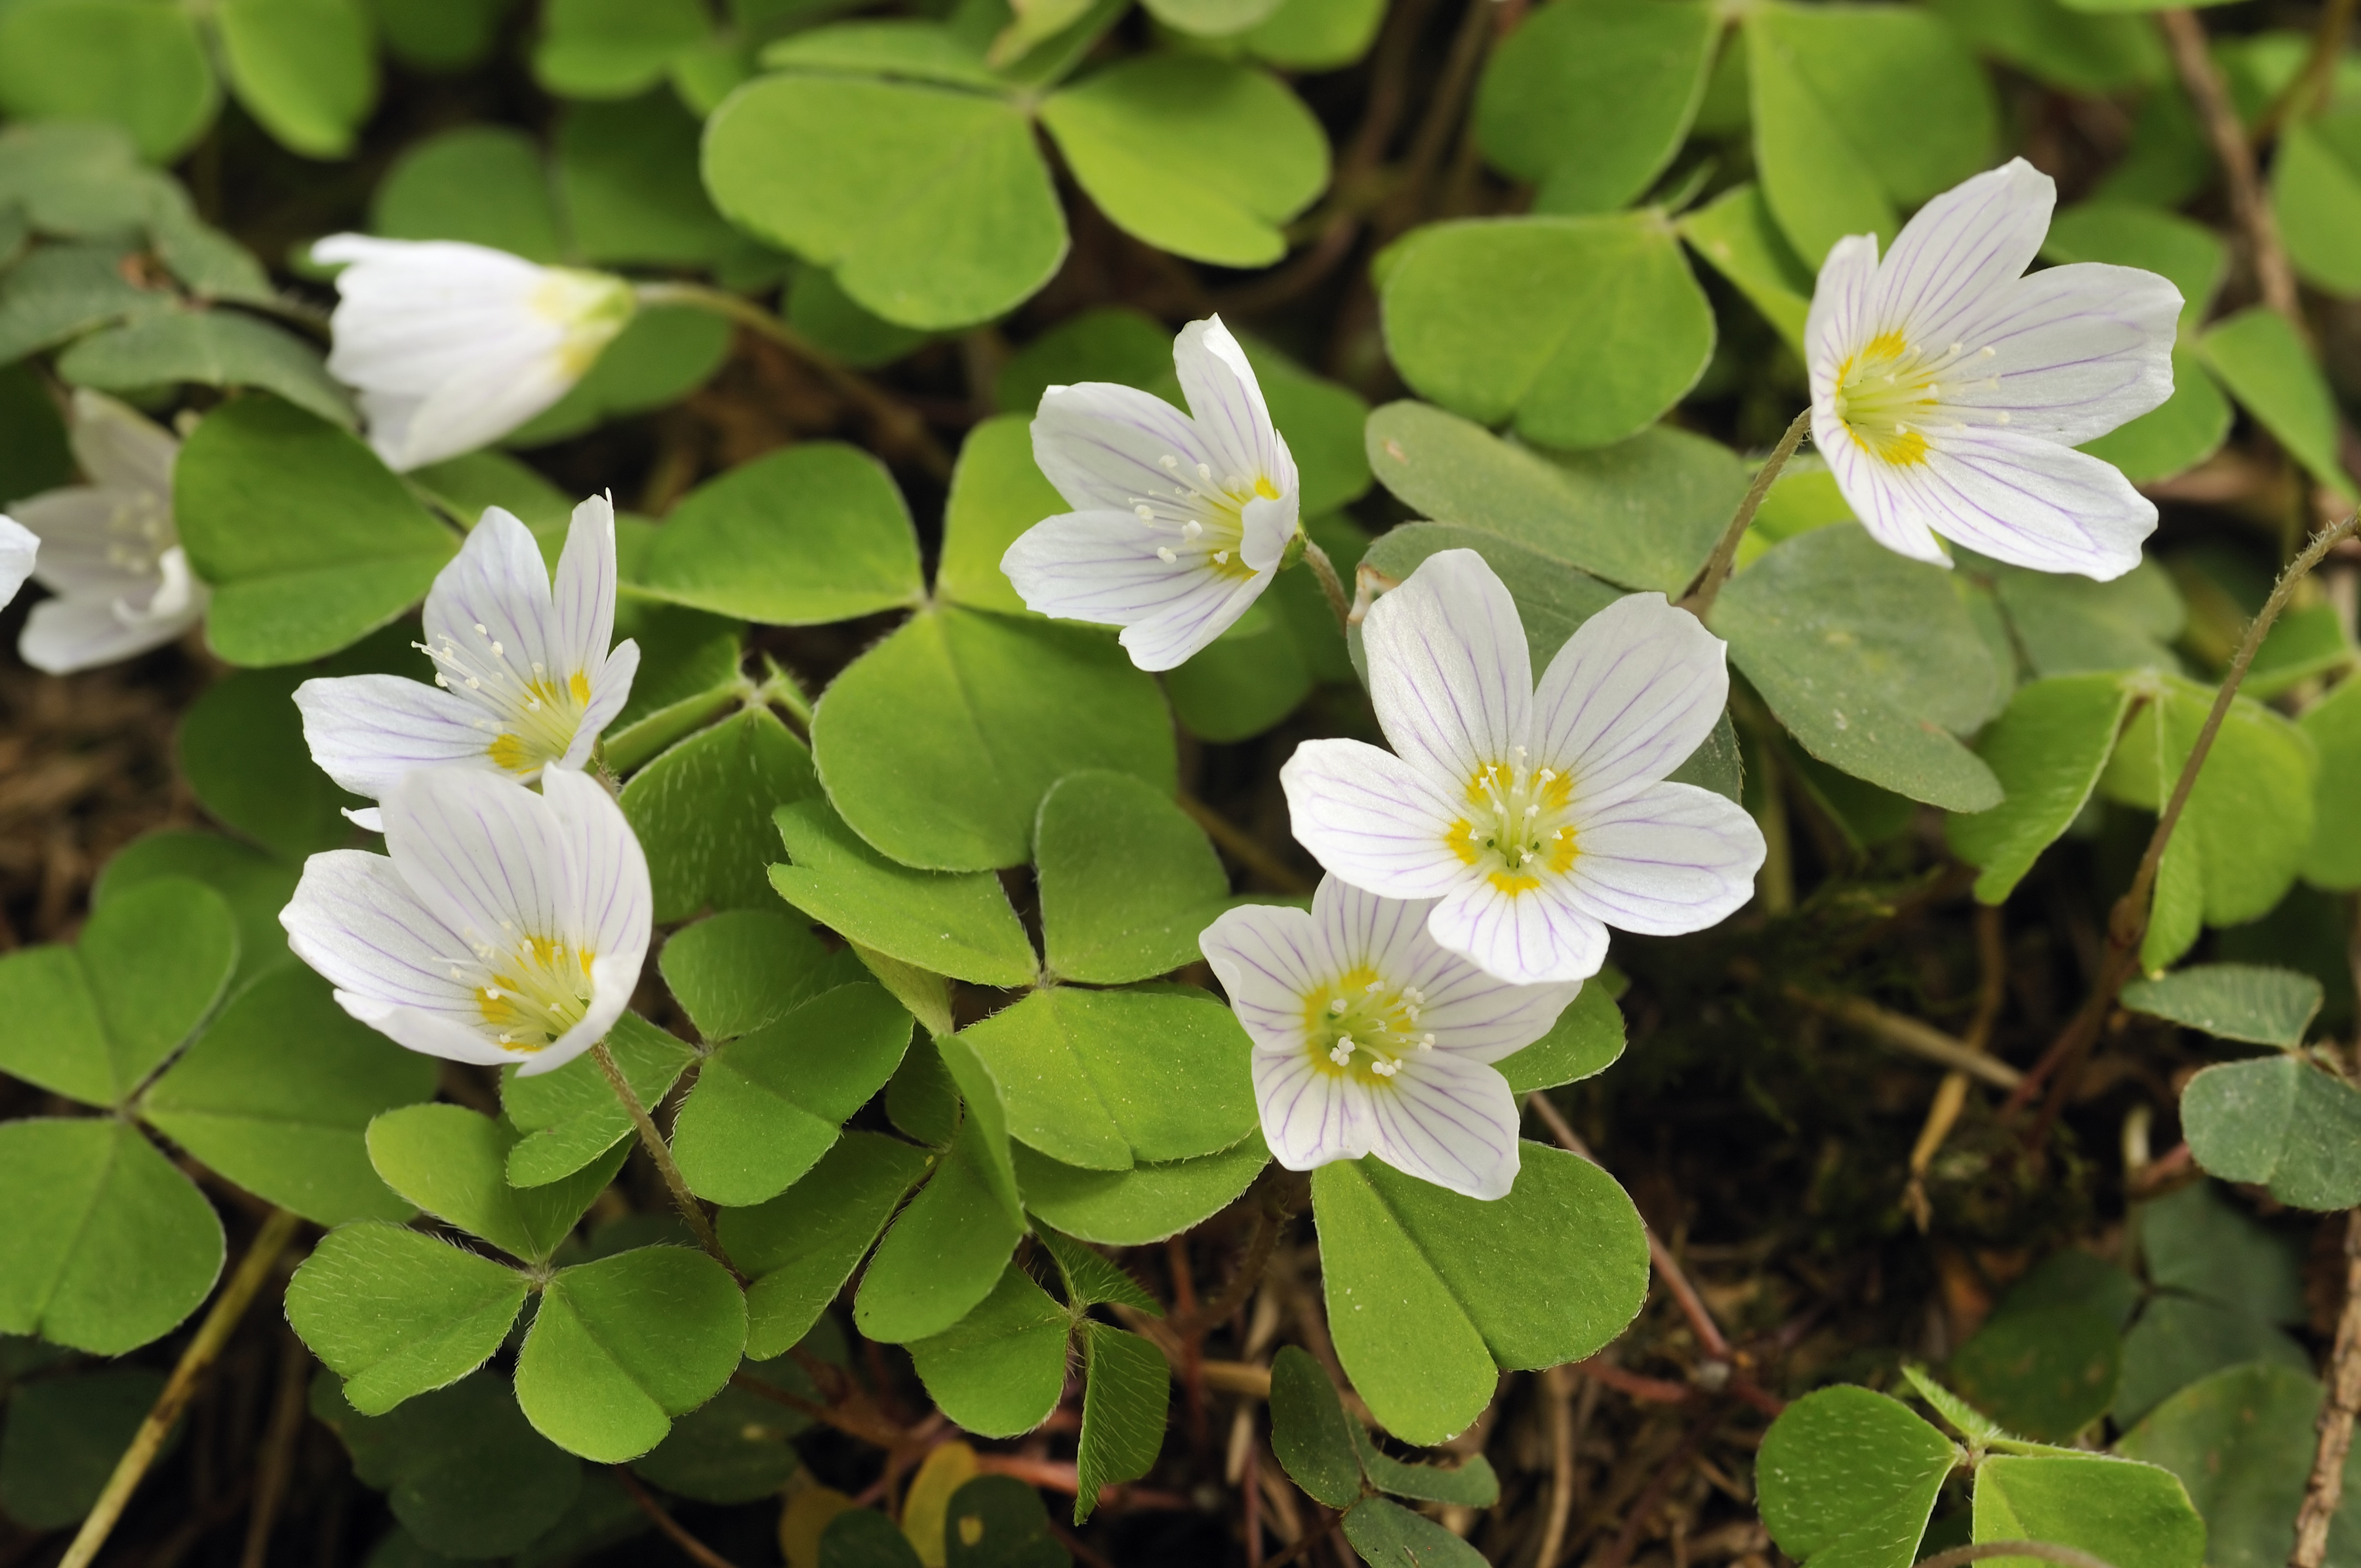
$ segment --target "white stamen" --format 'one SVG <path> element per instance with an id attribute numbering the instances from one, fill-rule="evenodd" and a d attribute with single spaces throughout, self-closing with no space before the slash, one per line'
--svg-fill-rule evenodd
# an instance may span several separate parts
<path id="1" fill-rule="evenodd" d="M 1177 564 L 1177 557 L 1175 554 L 1170 547 L 1159 546 L 1155 553 L 1161 561 L 1168 565 Z"/>

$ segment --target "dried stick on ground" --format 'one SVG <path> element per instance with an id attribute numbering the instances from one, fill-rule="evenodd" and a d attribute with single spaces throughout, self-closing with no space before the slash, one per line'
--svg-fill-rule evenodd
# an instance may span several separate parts
<path id="1" fill-rule="evenodd" d="M 2325 1400 L 2319 1419 L 2316 1453 L 2304 1500 L 2297 1519 L 2295 1541 L 2289 1561 L 2290 1568 L 2321 1568 L 2326 1555 L 2330 1530 L 2343 1499 L 2344 1473 L 2357 1411 L 2361 1409 L 2361 1209 L 2347 1213 L 2345 1246 L 2346 1263 L 2345 1293 L 2335 1338 Z"/>

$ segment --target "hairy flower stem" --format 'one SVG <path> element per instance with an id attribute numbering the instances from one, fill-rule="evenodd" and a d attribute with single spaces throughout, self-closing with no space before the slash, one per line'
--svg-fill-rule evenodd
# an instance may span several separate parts
<path id="1" fill-rule="evenodd" d="M 877 426 L 885 447 L 904 451 L 935 478 L 948 481 L 953 466 L 950 456 L 928 430 L 923 417 L 806 338 L 785 321 L 750 300 L 727 291 L 692 283 L 669 281 L 639 284 L 635 293 L 642 305 L 680 305 L 722 315 L 782 347 L 817 371 L 842 397 L 867 415 Z"/>
<path id="2" fill-rule="evenodd" d="M 272 1212 L 184 1352 L 164 1388 L 142 1423 L 60 1563 L 60 1568 L 89 1568 L 166 1438 L 302 1223 L 299 1216 L 283 1209 Z"/>
<path id="3" fill-rule="evenodd" d="M 689 1188 L 664 1139 L 647 1109 L 640 1102 L 603 1040 L 589 1050 L 635 1127 L 641 1141 L 659 1170 L 676 1208 L 704 1250 L 729 1271 L 742 1286 L 745 1277 L 725 1252 L 708 1215 Z"/>
<path id="4" fill-rule="evenodd" d="M 1350 598 L 1345 592 L 1332 560 L 1323 548 L 1305 535 L 1303 561 L 1311 569 L 1339 623 L 1340 630 L 1348 633 L 1352 620 Z"/>
<path id="5" fill-rule="evenodd" d="M 1809 431 L 1812 411 L 1808 406 L 1795 417 L 1760 467 L 1723 535 L 1695 584 L 1679 602 L 1679 606 L 1704 620 L 1731 571 L 1738 548 L 1773 483 Z"/>
<path id="6" fill-rule="evenodd" d="M 2004 1108 L 2004 1115 L 2019 1110 L 2047 1080 L 2055 1080 L 2026 1140 L 2028 1147 L 2040 1148 L 2078 1080 L 2081 1069 L 2122 988 L 2138 970 L 2139 949 L 2152 919 L 2154 894 L 2162 860 L 2202 769 L 2257 650 L 2298 585 L 2335 545 L 2355 533 L 2361 512 L 2321 531 L 2286 569 L 2246 630 L 2150 838 L 2132 883 L 2110 912 L 2107 945 L 2096 983 L 2081 1006 L 2035 1067 L 2026 1073 Z"/>

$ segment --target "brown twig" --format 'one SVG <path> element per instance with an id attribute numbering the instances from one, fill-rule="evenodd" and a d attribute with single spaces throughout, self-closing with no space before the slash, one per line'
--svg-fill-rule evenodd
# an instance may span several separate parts
<path id="1" fill-rule="evenodd" d="M 1634 1373 L 1595 1356 L 1582 1362 L 1573 1364 L 1574 1369 L 1607 1387 L 1643 1402 L 1664 1404 L 1680 1404 L 1688 1402 L 1697 1391 L 1692 1386 Z"/>
<path id="2" fill-rule="evenodd" d="M 2257 650 L 2299 583 L 2334 547 L 2361 526 L 2361 512 L 2321 531 L 2282 573 L 2267 601 L 2249 624 L 2148 842 L 2131 885 L 2111 910 L 2106 948 L 2097 980 L 2085 1001 L 2040 1060 L 2014 1089 L 2004 1113 L 2019 1110 L 2046 1080 L 2056 1079 L 2026 1140 L 2029 1146 L 2039 1148 L 2072 1091 L 2082 1065 L 2122 988 L 2137 969 L 2139 949 L 2152 917 L 2153 894 L 2163 856 L 2215 739 Z"/>
<path id="3" fill-rule="evenodd" d="M 1732 568 L 1738 548 L 1773 483 L 1809 431 L 1813 411 L 1808 407 L 1799 412 L 1757 470 L 1730 522 L 1695 583 L 1679 601 L 1679 606 L 1705 620 Z"/>
<path id="4" fill-rule="evenodd" d="M 1224 850 L 1248 871 L 1278 891 L 1292 894 L 1307 894 L 1312 890 L 1310 883 L 1262 844 L 1209 806 L 1184 792 L 1177 795 L 1177 803 Z"/>
<path id="5" fill-rule="evenodd" d="M 2253 148 L 2210 50 L 2204 28 L 2191 12 L 2173 7 L 2156 13 L 2179 72 L 2224 172 L 2234 218 L 2247 240 L 2263 301 L 2308 338 L 2293 271 L 2277 227 L 2275 215 L 2261 185 Z"/>
<path id="6" fill-rule="evenodd" d="M 1614 1542 L 1596 1561 L 1600 1568 L 1623 1568 L 1638 1542 L 1640 1531 L 1678 1475 L 1695 1456 L 1708 1436 L 1722 1417 L 1720 1409 L 1707 1411 L 1691 1424 L 1682 1440 L 1631 1506 Z"/>
<path id="7" fill-rule="evenodd" d="M 1856 1029 L 1887 1046 L 1975 1077 L 2004 1090 L 2016 1089 L 2023 1076 L 2017 1069 L 1983 1053 L 1981 1049 L 1909 1016 L 1891 1011 L 1858 995 L 1818 992 L 1791 982 L 1782 989 L 1788 998 Z"/>
<path id="8" fill-rule="evenodd" d="M 590 1053 L 633 1124 L 642 1146 L 658 1168 L 676 1209 L 704 1250 L 729 1271 L 741 1287 L 746 1278 L 727 1255 L 708 1217 L 688 1186 L 665 1141 L 645 1106 L 642 1104 L 603 1040 L 591 1047 Z"/>
<path id="9" fill-rule="evenodd" d="M 2326 1554 L 2330 1531 L 2343 1500 L 2344 1475 L 2357 1411 L 2361 1411 L 2361 1209 L 2347 1213 L 2345 1240 L 2345 1295 L 2337 1327 L 2325 1398 L 2318 1421 L 2315 1457 L 2303 1502 L 2297 1519 L 2294 1546 L 2289 1559 L 2290 1568 L 2321 1568 Z"/>
<path id="10" fill-rule="evenodd" d="M 179 1416 L 192 1398 L 302 1221 L 294 1213 L 280 1209 L 264 1224 L 181 1357 L 164 1388 L 133 1438 L 60 1563 L 59 1568 L 89 1568 Z"/>
<path id="11" fill-rule="evenodd" d="M 708 1546 L 682 1526 L 646 1489 L 626 1464 L 615 1464 L 610 1469 L 635 1503 L 655 1525 L 660 1531 L 702 1568 L 737 1568 L 736 1564 Z"/>
<path id="12" fill-rule="evenodd" d="M 845 1398 L 821 1404 L 741 1371 L 733 1374 L 730 1382 L 739 1388 L 795 1410 L 865 1442 L 892 1452 L 909 1445 L 917 1435 L 894 1423 L 862 1398 Z"/>
<path id="13" fill-rule="evenodd" d="M 1414 133 L 1399 178 L 1378 216 L 1375 230 L 1381 242 L 1411 228 L 1422 214 L 1427 184 L 1455 130 L 1460 128 L 1461 112 L 1477 71 L 1493 38 L 1493 0 L 1468 0 L 1442 72 L 1427 99 L 1426 113 Z"/>
<path id="14" fill-rule="evenodd" d="M 1941 1080 L 1911 1154 L 1905 1202 L 1920 1232 L 1926 1232 L 1931 1221 L 1931 1210 L 1924 1190 L 1925 1177 L 1964 1107 L 1969 1077 L 1963 1069 L 1952 1069 Z M 1985 1052 L 2005 997 L 2006 966 L 2002 913 L 1999 905 L 1979 905 L 1974 919 L 1980 974 L 1978 1006 L 1961 1043 L 1968 1050 Z"/>
<path id="15" fill-rule="evenodd" d="M 301 1341 L 290 1332 L 282 1331 L 281 1365 L 272 1411 L 260 1453 L 247 1530 L 240 1561 L 242 1568 L 265 1568 L 270 1541 L 285 1495 L 296 1441 L 305 1419 L 311 1357 Z"/>
<path id="16" fill-rule="evenodd" d="M 1547 1405 L 1551 1473 L 1543 1531 L 1534 1557 L 1534 1568 L 1554 1568 L 1563 1546 L 1573 1501 L 1576 1439 L 1572 1398 L 1574 1378 L 1570 1368 L 1560 1366 L 1546 1369 L 1539 1375 L 1540 1388 Z"/>
<path id="17" fill-rule="evenodd" d="M 1261 1279 L 1283 1227 L 1286 1212 L 1268 1201 L 1258 1206 L 1257 1228 L 1237 1270 L 1217 1298 L 1194 1308 L 1180 1304 L 1170 1321 L 1175 1331 L 1185 1337 L 1197 1335 L 1227 1321 L 1243 1307 Z"/>

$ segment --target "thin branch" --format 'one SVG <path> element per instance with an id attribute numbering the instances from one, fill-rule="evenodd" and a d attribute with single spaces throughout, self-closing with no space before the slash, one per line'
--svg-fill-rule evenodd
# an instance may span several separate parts
<path id="1" fill-rule="evenodd" d="M 635 293 L 642 303 L 683 305 L 723 315 L 782 347 L 814 369 L 841 396 L 878 424 L 884 445 L 906 451 L 934 478 L 949 480 L 953 462 L 928 430 L 922 415 L 807 339 L 785 321 L 750 300 L 727 291 L 687 282 L 669 281 L 638 284 Z"/>
<path id="2" fill-rule="evenodd" d="M 259 1455 L 247 1535 L 240 1561 L 241 1568 L 266 1568 L 270 1541 L 286 1493 L 296 1440 L 303 1426 L 312 1360 L 302 1341 L 291 1332 L 283 1333 L 280 1376 L 270 1419 Z"/>
<path id="3" fill-rule="evenodd" d="M 1221 1294 L 1210 1302 L 1175 1312 L 1171 1321 L 1176 1332 L 1185 1336 L 1197 1334 L 1227 1321 L 1244 1306 L 1254 1289 L 1259 1284 L 1287 1217 L 1284 1212 L 1268 1201 L 1259 1206 L 1257 1227 L 1239 1267 Z"/>
<path id="4" fill-rule="evenodd" d="M 2259 647 L 2298 585 L 2336 544 L 2361 527 L 2361 512 L 2321 531 L 2283 572 L 2267 601 L 2250 623 L 2153 832 L 2131 885 L 2110 912 L 2107 948 L 2098 980 L 2086 1000 L 2039 1061 L 2014 1089 L 2004 1113 L 2016 1112 L 2053 1073 L 2055 1081 L 2026 1142 L 2039 1147 L 2062 1108 L 2121 989 L 2137 970 L 2139 949 L 2152 917 L 2153 894 L 2163 856 L 2213 742 Z"/>
<path id="5" fill-rule="evenodd" d="M 1920 1560 L 1915 1568 L 1963 1568 L 1971 1563 L 2002 1557 L 2024 1557 L 2059 1564 L 2063 1568 L 2114 1568 L 2104 1560 L 2083 1551 L 2059 1543 L 2028 1540 L 1982 1542 L 1952 1549 Z"/>
<path id="6" fill-rule="evenodd" d="M 1697 1393 L 1693 1386 L 1634 1373 L 1595 1356 L 1581 1362 L 1571 1364 L 1574 1369 L 1607 1387 L 1644 1402 L 1666 1404 L 1685 1404 Z"/>
<path id="7" fill-rule="evenodd" d="M 2338 61 L 2356 10 L 2356 0 L 2327 0 L 2316 28 L 2312 50 L 2304 65 L 2266 109 L 2252 136 L 2255 146 L 2268 145 L 2290 117 L 2319 113 L 2329 100 Z"/>
<path id="8" fill-rule="evenodd" d="M 1782 989 L 1790 999 L 1854 1028 L 1885 1045 L 1977 1078 L 2004 1090 L 2015 1090 L 2024 1076 L 2015 1069 L 1987 1055 L 1983 1051 L 1914 1018 L 1891 1011 L 1857 995 L 1817 992 L 1791 982 Z"/>
<path id="9" fill-rule="evenodd" d="M 1549 1490 L 1543 1532 L 1535 1553 L 1533 1568 L 1554 1568 L 1562 1552 L 1572 1507 L 1575 1479 L 1576 1437 L 1571 1389 L 1574 1379 L 1570 1368 L 1560 1366 L 1544 1369 L 1539 1376 L 1542 1391 L 1547 1403 L 1551 1466 Z"/>
<path id="10" fill-rule="evenodd" d="M 1678 603 L 1704 620 L 1732 569 L 1737 550 L 1773 481 L 1809 431 L 1812 410 L 1808 407 L 1797 414 L 1759 468 L 1732 519 L 1694 586 Z"/>
<path id="11" fill-rule="evenodd" d="M 1304 543 L 1304 562 L 1312 570 L 1343 631 L 1348 631 L 1352 623 L 1351 604 L 1331 559 L 1318 543 L 1311 540 L 1307 533 Z"/>
<path id="12" fill-rule="evenodd" d="M 1331 1513 L 1318 1529 L 1310 1532 L 1282 1553 L 1267 1563 L 1265 1568 L 1282 1568 L 1301 1559 L 1336 1530 L 1345 1517 L 1342 1512 Z"/>
<path id="13" fill-rule="evenodd" d="M 626 1464 L 615 1464 L 611 1470 L 635 1503 L 664 1535 L 702 1568 L 737 1568 L 736 1564 L 704 1543 L 687 1530 L 649 1493 Z"/>
<path id="14" fill-rule="evenodd" d="M 629 1115 L 644 1147 L 656 1166 L 677 1210 L 702 1247 L 742 1286 L 746 1278 L 724 1250 L 709 1217 L 690 1190 L 664 1137 L 646 1108 L 642 1104 L 603 1040 L 589 1051 Z"/>
<path id="15" fill-rule="evenodd" d="M 1911 1154 L 1905 1202 L 1920 1232 L 1927 1230 L 1933 1214 L 1925 1192 L 1925 1178 L 1964 1106 L 1969 1080 L 1965 1070 L 1954 1068 L 1942 1080 Z M 1960 1044 L 1976 1052 L 1985 1052 L 2005 997 L 2006 960 L 2001 907 L 1997 905 L 1979 905 L 1974 919 L 1980 974 L 1980 989 L 1976 1012 Z"/>
<path id="16" fill-rule="evenodd" d="M 1204 803 L 1183 792 L 1177 798 L 1177 803 L 1224 850 L 1247 870 L 1261 878 L 1278 892 L 1301 895 L 1312 891 L 1310 883 L 1262 844 Z"/>
<path id="17" fill-rule="evenodd" d="M 2254 150 L 2211 52 L 2203 27 L 2189 10 L 2175 8 L 2156 13 L 2177 68 L 2225 174 L 2234 217 L 2247 241 L 2264 302 L 2308 338 L 2293 271 L 2258 175 Z"/>
<path id="18" fill-rule="evenodd" d="M 2330 1531 L 2343 1500 L 2344 1475 L 2356 1415 L 2361 1409 L 2361 1209 L 2347 1213 L 2345 1244 L 2346 1270 L 2345 1297 L 2336 1330 L 2326 1397 L 2318 1421 L 2315 1458 L 2302 1505 L 2297 1519 L 2295 1541 L 2289 1561 L 2290 1568 L 2321 1568 L 2326 1555 Z"/>
<path id="19" fill-rule="evenodd" d="M 182 1409 L 186 1407 L 302 1221 L 294 1213 L 280 1209 L 266 1222 L 180 1359 L 166 1386 L 140 1426 L 60 1563 L 58 1568 L 89 1568 Z"/>

